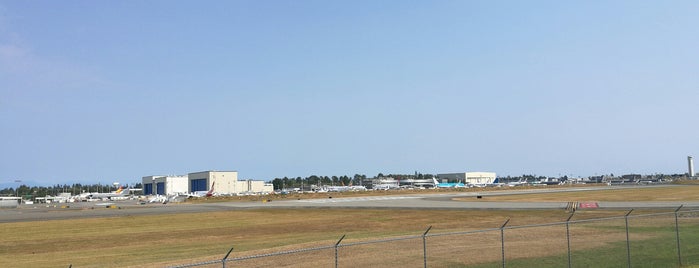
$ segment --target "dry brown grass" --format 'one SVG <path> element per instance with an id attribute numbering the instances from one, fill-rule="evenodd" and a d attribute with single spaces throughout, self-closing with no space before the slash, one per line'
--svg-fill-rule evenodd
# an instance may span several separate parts
<path id="1" fill-rule="evenodd" d="M 221 258 L 231 246 L 235 246 L 235 253 L 288 249 L 290 245 L 294 247 L 333 244 L 342 234 L 347 234 L 346 242 L 390 236 L 421 234 L 429 226 L 433 226 L 433 231 L 448 231 L 497 227 L 508 218 L 512 218 L 512 224 L 527 224 L 563 220 L 567 215 L 562 211 L 537 211 L 533 212 L 517 211 L 447 211 L 324 209 L 268 209 L 258 210 L 144 216 L 9 223 L 3 223 L 0 246 L 0 267 L 48 267 L 65 266 L 84 267 L 159 266 L 166 260 L 170 263 L 187 263 L 191 261 Z"/>
<path id="2" fill-rule="evenodd" d="M 290 249 L 334 244 L 344 234 L 348 235 L 344 243 L 388 237 L 422 234 L 428 226 L 433 226 L 431 233 L 497 228 L 507 219 L 511 219 L 509 226 L 513 226 L 564 221 L 569 216 L 564 210 L 540 211 L 476 211 L 360 209 L 264 209 L 201 213 L 172 214 L 8 223 L 0 223 L 0 267 L 67 267 L 70 263 L 75 267 L 158 267 L 219 259 L 234 245 L 235 249 L 232 257 L 273 252 Z M 621 194 L 633 199 L 644 196 L 657 199 L 675 197 L 694 201 L 696 186 L 685 189 L 681 187 L 639 189 L 628 192 L 615 190 L 611 191 L 575 193 L 577 200 L 610 200 Z M 538 247 L 559 248 L 560 234 L 550 231 L 516 231 L 509 239 L 513 246 L 535 242 Z M 456 237 L 430 240 L 434 243 L 453 244 L 457 242 L 472 241 L 474 245 L 493 242 L 493 233 L 483 236 Z M 621 238 L 594 230 L 578 229 L 581 234 L 594 233 L 603 235 L 589 235 L 589 241 L 580 244 L 595 246 L 617 241 Z M 278 260 L 269 258 L 263 261 L 303 261 L 310 266 L 313 261 L 321 262 L 333 256 L 319 256 L 309 255 L 284 256 Z M 388 244 L 375 244 L 355 253 L 370 259 L 386 259 L 382 252 Z M 574 219 L 595 218 L 624 215 L 617 211 L 579 211 Z M 497 198 L 516 200 L 555 200 L 559 198 L 571 200 L 570 196 L 548 196 L 539 194 Z M 409 252 L 415 248 L 414 241 L 389 245 L 399 252 Z M 486 261 L 494 258 L 484 251 L 479 258 L 469 257 L 469 262 Z M 496 241 L 495 245 L 469 248 L 474 252 L 499 246 Z M 363 265 L 359 256 L 350 258 L 359 266 Z M 412 257 L 396 255 L 411 261 L 420 262 Z M 448 245 L 442 252 L 451 252 Z M 286 266 L 295 267 L 293 263 Z"/>
<path id="3" fill-rule="evenodd" d="M 638 188 L 627 189 L 611 188 L 607 190 L 584 191 L 572 192 L 548 193 L 515 195 L 489 196 L 478 201 L 520 201 L 543 202 L 594 201 L 699 201 L 699 186 L 695 185 L 684 185 L 673 187 L 660 187 Z M 476 201 L 472 198 L 463 198 L 459 200 Z"/>

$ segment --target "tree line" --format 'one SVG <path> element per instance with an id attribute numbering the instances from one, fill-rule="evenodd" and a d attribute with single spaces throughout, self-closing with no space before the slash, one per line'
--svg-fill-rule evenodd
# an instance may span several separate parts
<path id="1" fill-rule="evenodd" d="M 296 188 L 307 188 L 313 185 L 349 186 L 353 185 L 357 186 L 365 184 L 373 179 L 384 178 L 393 178 L 397 180 L 412 179 L 430 179 L 437 176 L 430 174 L 423 174 L 416 172 L 413 174 L 386 174 L 380 173 L 372 177 L 362 174 L 335 176 L 323 176 L 313 175 L 306 177 L 290 177 L 276 178 L 271 181 L 275 189 Z M 117 190 L 116 186 L 109 184 L 83 184 L 78 183 L 70 185 L 64 184 L 62 185 L 58 184 L 51 186 L 30 186 L 22 184 L 16 188 L 10 187 L 0 190 L 0 196 L 20 196 L 29 199 L 35 197 L 56 196 L 62 193 L 69 193 L 73 195 L 89 192 L 109 192 Z M 684 177 L 684 174 L 658 174 L 648 175 L 632 174 L 616 176 L 614 174 L 595 176 L 595 177 L 618 178 L 623 178 L 631 176 L 658 179 L 676 179 Z M 529 175 L 525 174 L 520 176 L 512 176 L 500 177 L 500 182 L 509 182 L 524 179 L 530 182 L 547 179 L 547 177 L 543 176 Z M 563 180 L 569 179 L 567 174 L 556 179 Z M 142 188 L 141 183 L 136 183 L 132 188 Z"/>
<path id="2" fill-rule="evenodd" d="M 276 178 L 271 181 L 274 186 L 274 189 L 302 188 L 307 188 L 313 185 L 349 186 L 357 186 L 366 184 L 367 181 L 380 178 L 393 178 L 397 180 L 410 179 L 430 179 L 435 176 L 431 174 L 422 174 L 417 172 L 414 174 L 390 174 L 384 175 L 382 172 L 373 177 L 367 177 L 367 175 L 361 174 L 355 174 L 351 177 L 347 175 L 337 176 L 323 176 L 313 175 L 306 177 L 290 177 Z"/>
<path id="3" fill-rule="evenodd" d="M 30 199 L 35 197 L 56 196 L 62 193 L 69 193 L 73 195 L 89 192 L 107 192 L 116 191 L 117 187 L 113 185 L 103 184 L 90 184 L 92 185 L 76 183 L 71 185 L 65 184 L 62 185 L 58 184 L 51 186 L 29 186 L 24 184 L 20 185 L 16 188 L 11 187 L 0 190 L 0 196 L 19 196 L 26 199 Z M 137 183 L 133 188 L 141 188 L 141 184 Z"/>

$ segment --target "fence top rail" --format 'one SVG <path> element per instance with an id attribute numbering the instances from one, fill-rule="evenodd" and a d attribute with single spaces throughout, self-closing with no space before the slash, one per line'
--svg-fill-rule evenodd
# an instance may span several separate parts
<path id="1" fill-rule="evenodd" d="M 392 238 L 377 240 L 365 241 L 355 242 L 343 244 L 338 245 L 338 247 L 343 247 L 359 245 L 371 244 L 378 243 L 382 243 L 399 241 L 415 239 L 421 239 L 423 235 L 412 235 L 414 236 L 409 236 Z M 429 236 L 431 235 L 426 235 Z"/>
<path id="2" fill-rule="evenodd" d="M 439 233 L 428 234 L 427 237 L 437 237 L 441 236 L 458 235 L 463 235 L 481 233 L 497 231 L 501 231 L 501 228 L 491 228 L 489 229 L 484 229 L 468 231 L 451 232 Z"/>

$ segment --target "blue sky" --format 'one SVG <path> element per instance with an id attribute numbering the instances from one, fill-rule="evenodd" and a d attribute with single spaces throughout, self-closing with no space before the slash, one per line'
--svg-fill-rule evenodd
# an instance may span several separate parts
<path id="1" fill-rule="evenodd" d="M 389 173 L 491 171 L 499 175 L 588 176 L 615 173 L 686 173 L 686 155 L 698 155 L 699 43 L 699 1 L 683 1 L 203 1 L 0 1 L 0 182 L 20 180 L 37 184 L 135 182 L 148 175 L 177 174 L 207 170 L 237 170 L 241 178 L 265 180 L 286 176 L 341 175 Z"/>

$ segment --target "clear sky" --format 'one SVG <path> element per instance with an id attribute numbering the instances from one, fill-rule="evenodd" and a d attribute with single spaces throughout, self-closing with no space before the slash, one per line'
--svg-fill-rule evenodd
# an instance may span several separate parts
<path id="1" fill-rule="evenodd" d="M 389 173 L 491 171 L 501 175 L 585 176 L 633 173 L 685 173 L 687 155 L 699 156 L 699 1 L 204 1 L 0 1 L 0 182 L 19 180 L 41 184 L 135 182 L 148 175 L 184 174 L 207 170 L 239 170 L 239 178 L 265 180 L 286 176 L 343 175 Z"/>

